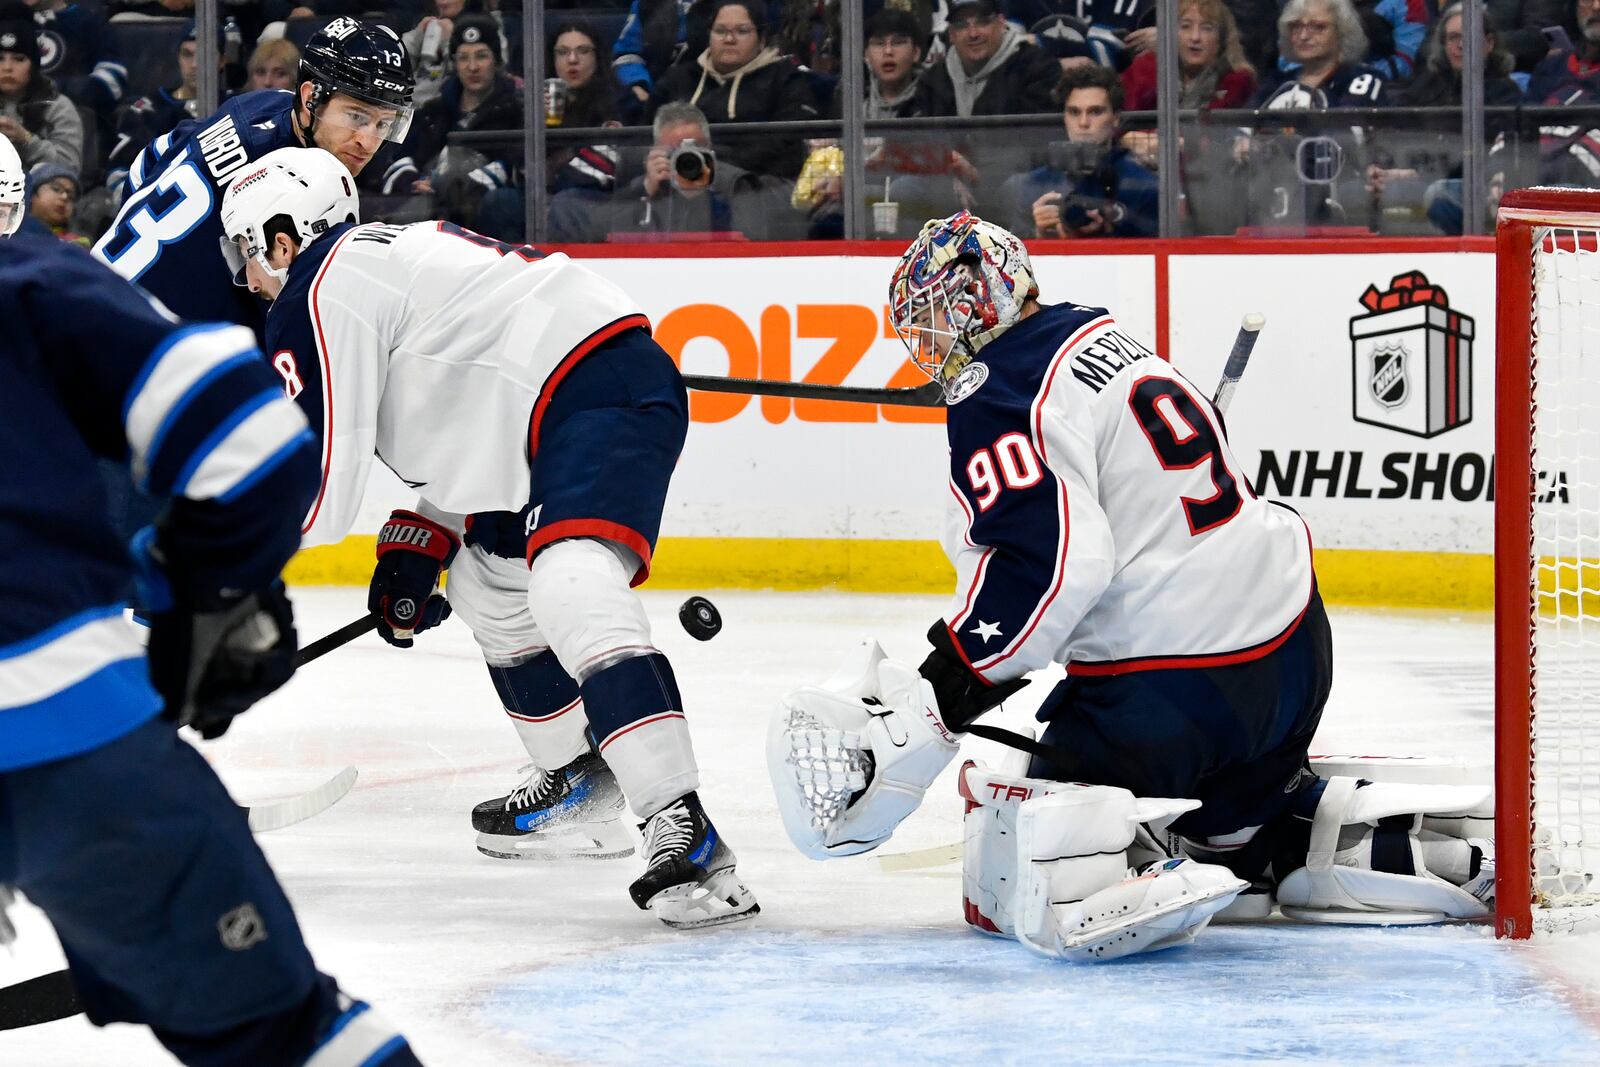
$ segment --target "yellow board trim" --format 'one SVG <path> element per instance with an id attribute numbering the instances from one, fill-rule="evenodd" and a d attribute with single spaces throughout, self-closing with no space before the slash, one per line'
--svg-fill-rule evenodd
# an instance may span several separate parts
<path id="1" fill-rule="evenodd" d="M 649 588 L 668 589 L 740 588 L 786 590 L 836 589 L 855 592 L 948 594 L 954 585 L 954 572 L 938 544 L 932 541 L 758 538 L 663 538 L 658 547 Z M 1491 555 L 1319 549 L 1315 557 L 1319 583 L 1325 601 L 1345 605 L 1489 610 L 1493 606 Z M 301 551 L 285 571 L 289 583 L 302 585 L 365 585 L 373 567 L 375 536 L 352 536 L 339 544 Z"/>

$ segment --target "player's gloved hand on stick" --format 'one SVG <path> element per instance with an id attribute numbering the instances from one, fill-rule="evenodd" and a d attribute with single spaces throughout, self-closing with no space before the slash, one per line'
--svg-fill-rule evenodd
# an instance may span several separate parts
<path id="1" fill-rule="evenodd" d="M 378 560 L 369 589 L 368 610 L 379 618 L 378 632 L 386 642 L 401 648 L 411 648 L 414 635 L 441 623 L 452 613 L 445 597 L 437 592 L 441 573 L 449 566 L 461 544 L 454 533 L 430 519 L 410 511 L 395 510 L 380 531 L 376 548 Z"/>
<path id="2" fill-rule="evenodd" d="M 151 624 L 147 656 L 152 684 L 165 703 L 164 716 L 180 725 L 193 727 L 207 740 L 224 735 L 235 717 L 284 684 L 293 675 L 297 640 L 291 605 L 281 581 L 275 580 L 264 589 L 244 594 L 226 590 L 197 603 L 192 596 L 176 595 L 166 576 L 167 562 L 154 527 L 137 534 L 133 547 L 138 566 L 140 608 Z"/>

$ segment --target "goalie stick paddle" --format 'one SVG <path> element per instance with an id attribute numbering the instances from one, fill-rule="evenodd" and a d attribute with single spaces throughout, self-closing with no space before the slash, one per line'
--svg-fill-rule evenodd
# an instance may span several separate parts
<path id="1" fill-rule="evenodd" d="M 69 1018 L 83 1010 L 67 970 L 63 969 L 0 988 L 0 1032 Z M 347 766 L 327 782 L 309 791 L 278 802 L 240 807 L 246 811 L 251 832 L 272 832 L 311 818 L 335 804 L 349 792 L 358 776 L 356 767 Z M 294 660 L 297 668 L 313 661 L 377 627 L 377 616 L 366 614 L 300 649 Z"/>

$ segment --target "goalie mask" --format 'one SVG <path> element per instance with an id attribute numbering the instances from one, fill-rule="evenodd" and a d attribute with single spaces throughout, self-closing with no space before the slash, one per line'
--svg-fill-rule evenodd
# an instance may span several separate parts
<path id="1" fill-rule="evenodd" d="M 301 251 L 337 224 L 359 221 L 359 206 L 352 177 L 335 156 L 319 148 L 281 148 L 265 155 L 231 181 L 223 196 L 221 215 L 223 230 L 222 251 L 238 285 L 245 285 L 246 258 L 254 258 L 267 273 L 282 282 L 288 268 L 275 269 L 267 262 L 272 243 L 266 231 L 270 222 L 282 219 L 274 232 L 285 232 Z"/>
<path id="2" fill-rule="evenodd" d="M 913 363 L 936 381 L 946 381 L 958 373 L 984 346 L 1020 320 L 1025 299 L 1039 295 L 1029 256 L 1019 237 L 964 210 L 943 220 L 929 220 L 899 261 L 890 284 L 889 299 L 891 324 L 908 349 Z"/>
<path id="3" fill-rule="evenodd" d="M 8 138 L 0 137 L 0 237 L 8 237 L 16 233 L 23 219 L 26 176 L 18 153 Z"/>

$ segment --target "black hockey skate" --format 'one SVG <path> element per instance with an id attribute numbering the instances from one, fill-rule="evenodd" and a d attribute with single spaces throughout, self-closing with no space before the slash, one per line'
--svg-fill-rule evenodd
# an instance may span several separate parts
<path id="1" fill-rule="evenodd" d="M 588 753 L 562 768 L 551 771 L 533 768 L 530 777 L 512 793 L 480 804 L 472 811 L 472 826 L 478 832 L 477 849 L 486 855 L 507 859 L 616 858 L 633 854 L 635 845 L 622 817 L 626 803 L 613 773 L 598 754 Z"/>
<path id="2" fill-rule="evenodd" d="M 630 895 L 639 908 L 653 912 L 666 926 L 681 929 L 713 926 L 753 918 L 760 909 L 751 891 L 739 881 L 735 868 L 736 859 L 704 812 L 695 792 L 691 792 L 650 817 L 642 826 L 647 860 L 646 872 L 630 886 Z"/>

